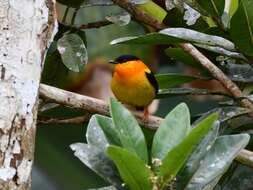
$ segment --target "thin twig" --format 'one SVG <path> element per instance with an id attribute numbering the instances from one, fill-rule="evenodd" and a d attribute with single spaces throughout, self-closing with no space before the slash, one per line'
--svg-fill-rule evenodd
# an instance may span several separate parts
<path id="1" fill-rule="evenodd" d="M 109 111 L 109 107 L 107 103 L 102 100 L 74 93 L 57 88 L 49 86 L 44 84 L 40 84 L 39 93 L 41 98 L 48 99 L 56 103 L 62 104 L 67 106 L 84 109 L 86 111 L 90 113 L 97 113 L 108 116 L 110 115 Z M 136 113 L 134 113 L 135 116 L 140 124 L 144 127 L 149 129 L 156 130 L 162 121 L 163 119 L 159 117 L 153 116 L 149 116 L 149 118 L 147 122 L 143 122 L 142 119 L 142 114 Z M 248 166 L 253 167 L 253 160 L 252 158 L 253 152 L 248 151 L 244 149 L 238 155 L 236 159 L 240 162 Z"/>
<path id="2" fill-rule="evenodd" d="M 79 30 L 86 29 L 98 28 L 106 26 L 113 24 L 113 23 L 107 20 L 101 20 L 103 21 L 98 21 L 85 24 L 79 25 L 80 26 L 70 25 L 65 23 L 61 23 L 61 24 L 69 27 L 75 29 Z"/>
<path id="3" fill-rule="evenodd" d="M 85 115 L 72 118 L 67 118 L 63 119 L 59 118 L 39 118 L 37 122 L 39 124 L 48 124 L 46 125 L 51 124 L 80 124 L 86 122 L 88 122 L 91 116 L 92 115 L 88 113 L 86 114 Z"/>
<path id="4" fill-rule="evenodd" d="M 66 21 L 67 16 L 69 9 L 69 7 L 66 7 L 66 9 L 64 13 L 64 15 L 62 21 L 64 24 Z"/>
<path id="5" fill-rule="evenodd" d="M 217 79 L 236 99 L 243 97 L 243 94 L 236 84 L 231 81 L 219 68 L 206 57 L 196 48 L 191 44 L 189 43 L 181 43 L 180 46 L 185 52 L 189 54 L 195 59 L 213 75 L 213 77 Z M 145 12 L 139 9 L 133 4 L 128 0 L 112 0 L 113 2 L 122 8 L 128 11 L 134 18 L 136 20 L 142 23 L 144 23 L 158 30 L 162 29 L 167 27 L 165 25 L 154 18 L 150 16 Z M 253 110 L 253 103 L 246 99 L 241 99 L 240 104 L 244 107 Z M 253 113 L 249 114 L 253 117 Z"/>

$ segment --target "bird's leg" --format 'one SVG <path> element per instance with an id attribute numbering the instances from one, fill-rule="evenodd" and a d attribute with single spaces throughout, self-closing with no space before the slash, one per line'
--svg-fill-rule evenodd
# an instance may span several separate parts
<path id="1" fill-rule="evenodd" d="M 148 106 L 146 107 L 144 107 L 144 111 L 142 120 L 143 122 L 147 122 L 149 117 L 149 115 Z"/>

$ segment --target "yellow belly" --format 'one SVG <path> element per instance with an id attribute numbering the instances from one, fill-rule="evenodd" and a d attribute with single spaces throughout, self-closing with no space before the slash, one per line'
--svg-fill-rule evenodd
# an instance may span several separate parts
<path id="1" fill-rule="evenodd" d="M 123 103 L 124 103 L 135 106 L 142 107 L 148 106 L 152 101 L 155 97 L 155 91 L 152 85 L 151 85 L 146 77 L 141 77 L 141 76 L 134 79 L 130 79 L 127 81 L 123 81 L 125 82 L 120 81 L 114 76 L 111 82 L 111 88 L 116 98 Z"/>

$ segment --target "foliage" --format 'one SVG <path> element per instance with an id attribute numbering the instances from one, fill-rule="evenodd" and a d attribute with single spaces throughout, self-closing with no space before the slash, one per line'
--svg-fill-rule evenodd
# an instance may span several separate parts
<path id="1" fill-rule="evenodd" d="M 157 32 L 146 24 L 133 22 L 131 15 L 115 5 L 111 0 L 76 0 L 72 1 L 64 0 L 56 0 L 65 6 L 63 18 L 59 18 L 59 30 L 47 54 L 42 81 L 45 83 L 60 87 L 64 87 L 84 74 L 87 63 L 95 57 L 103 55 L 112 58 L 121 54 L 134 53 L 149 63 L 155 62 L 153 47 L 162 47 L 166 56 L 173 62 L 186 68 L 194 68 L 197 74 L 169 73 L 157 74 L 156 77 L 159 84 L 159 92 L 156 98 L 161 99 L 189 95 L 218 95 L 226 98 L 217 101 L 216 108 L 209 113 L 219 111 L 220 130 L 212 125 L 204 125 L 203 131 L 194 133 L 195 129 L 190 126 L 190 120 L 197 119 L 193 126 L 201 125 L 205 121 L 205 117 L 216 118 L 215 114 L 207 117 L 204 112 L 191 118 L 186 104 L 181 104 L 177 107 L 167 116 L 154 136 L 147 138 L 147 134 L 142 132 L 138 124 L 128 111 L 121 107 L 118 102 L 113 101 L 111 105 L 112 118 L 99 115 L 93 116 L 88 126 L 87 137 L 88 145 L 81 144 L 71 145 L 72 149 L 76 150 L 75 154 L 88 166 L 108 182 L 114 185 L 103 189 L 126 188 L 120 185 L 125 182 L 129 188 L 137 189 L 148 189 L 155 185 L 159 188 L 163 185 L 173 184 L 175 189 L 193 189 L 210 188 L 224 186 L 231 190 L 230 180 L 236 184 L 236 180 L 242 182 L 239 174 L 245 170 L 249 173 L 249 169 L 241 166 L 234 170 L 230 167 L 227 173 L 220 179 L 221 175 L 227 170 L 238 150 L 245 146 L 247 136 L 239 133 L 246 132 L 252 134 L 252 121 L 248 116 L 249 111 L 238 106 L 238 99 L 234 99 L 230 94 L 219 89 L 210 90 L 205 86 L 201 88 L 191 88 L 181 87 L 181 85 L 192 82 L 212 82 L 214 78 L 192 57 L 180 48 L 180 43 L 190 42 L 223 71 L 245 94 L 245 98 L 251 98 L 253 75 L 252 63 L 253 53 L 253 15 L 252 11 L 253 5 L 252 0 L 165 0 L 166 6 L 162 6 L 158 1 L 136 0 L 130 0 L 139 10 L 165 24 L 166 28 Z M 102 27 L 96 30 L 89 28 L 81 29 L 81 25 L 102 20 L 109 22 L 110 26 Z M 144 171 L 133 177 L 138 169 Z M 236 189 L 245 189 L 237 183 Z M 221 157 L 224 163 L 216 163 Z M 247 147 L 252 150 L 252 141 Z M 244 176 L 245 180 L 250 178 L 249 176 Z M 101 40 L 103 35 L 107 40 Z M 139 167 L 131 168 L 133 164 Z M 121 111 L 125 117 L 120 116 Z M 132 164 L 127 164 L 130 159 Z M 123 168 L 121 163 L 126 163 Z M 176 182 L 174 176 L 178 176 Z M 139 184 L 140 180 L 144 184 Z M 148 164 L 151 168 L 146 167 Z"/>
<path id="2" fill-rule="evenodd" d="M 217 132 L 219 127 L 218 116 L 217 112 L 208 115 L 200 120 L 192 127 L 190 125 L 190 116 L 188 108 L 184 103 L 180 104 L 169 113 L 159 127 L 154 136 L 152 148 L 147 152 L 147 148 L 144 135 L 140 127 L 135 119 L 130 112 L 114 99 L 111 99 L 110 106 L 110 110 L 112 118 L 96 115 L 91 118 L 86 135 L 88 144 L 80 143 L 71 144 L 71 148 L 75 151 L 75 155 L 85 164 L 99 175 L 118 189 L 147 190 L 156 189 L 161 190 L 166 187 L 175 186 L 177 190 L 188 189 L 201 189 L 206 188 L 213 189 L 221 177 L 226 171 L 239 151 L 246 146 L 249 140 L 249 136 L 245 134 L 218 136 Z M 175 180 L 178 175 L 181 177 Z M 146 156 L 149 154 L 151 159 Z"/>

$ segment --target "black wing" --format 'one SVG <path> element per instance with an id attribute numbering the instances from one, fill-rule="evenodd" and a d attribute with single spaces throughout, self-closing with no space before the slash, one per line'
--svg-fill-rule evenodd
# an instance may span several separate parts
<path id="1" fill-rule="evenodd" d="M 151 72 L 152 73 L 145 72 L 147 78 L 153 87 L 154 87 L 156 95 L 158 92 L 158 87 L 159 89 L 157 81 L 153 73 Z"/>

